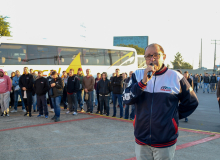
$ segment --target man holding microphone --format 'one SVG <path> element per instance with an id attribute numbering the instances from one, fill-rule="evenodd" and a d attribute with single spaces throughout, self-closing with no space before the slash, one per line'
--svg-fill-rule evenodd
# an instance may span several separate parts
<path id="1" fill-rule="evenodd" d="M 135 151 L 137 160 L 150 160 L 154 159 L 157 160 L 161 159 L 172 160 L 174 156 L 178 134 L 178 120 L 186 117 L 193 113 L 198 105 L 198 100 L 192 88 L 186 79 L 178 72 L 168 69 L 164 64 L 166 56 L 162 47 L 157 44 L 150 44 L 145 51 L 145 58 L 147 66 L 146 70 L 138 70 L 133 73 L 129 83 L 123 94 L 123 99 L 125 104 L 130 105 L 135 104 L 135 109 L 134 132 L 136 142 L 135 147 Z"/>

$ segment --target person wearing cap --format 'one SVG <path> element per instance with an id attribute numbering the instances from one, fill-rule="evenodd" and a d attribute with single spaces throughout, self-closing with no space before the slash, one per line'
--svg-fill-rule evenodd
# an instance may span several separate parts
<path id="1" fill-rule="evenodd" d="M 34 83 L 34 90 L 37 96 L 37 105 L 39 109 L 39 115 L 36 117 L 43 117 L 43 111 L 44 109 L 44 113 L 46 120 L 48 117 L 48 109 L 47 104 L 46 93 L 48 92 L 49 88 L 48 80 L 47 79 L 43 77 L 43 73 L 42 71 L 38 71 L 38 76 L 35 82 Z"/>
<path id="2" fill-rule="evenodd" d="M 85 112 L 84 109 L 84 90 L 82 86 L 83 86 L 83 76 L 84 78 L 82 68 L 78 68 L 77 76 L 79 80 L 80 84 L 80 88 L 77 93 L 77 99 L 81 112 Z"/>
<path id="3" fill-rule="evenodd" d="M 55 114 L 52 118 L 52 120 L 54 120 L 56 122 L 60 121 L 60 107 L 61 97 L 63 93 L 64 83 L 64 81 L 59 77 L 58 76 L 57 72 L 55 71 L 53 71 L 51 75 L 52 77 L 52 79 L 50 85 L 50 90 L 52 90 L 52 92 L 50 92 L 51 96 L 51 100 L 54 107 L 54 110 Z"/>
<path id="4" fill-rule="evenodd" d="M 54 112 L 54 107 L 51 100 L 51 97 L 48 92 L 48 96 L 51 109 L 50 112 Z M 54 69 L 50 70 L 50 74 L 47 78 L 49 85 L 51 84 L 52 76 L 51 75 L 53 71 L 53 70 Z"/>

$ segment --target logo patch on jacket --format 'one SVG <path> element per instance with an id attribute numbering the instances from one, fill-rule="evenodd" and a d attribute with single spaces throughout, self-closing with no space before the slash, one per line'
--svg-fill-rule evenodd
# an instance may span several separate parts
<path id="1" fill-rule="evenodd" d="M 171 91 L 171 88 L 170 87 L 162 86 L 160 90 L 165 91 Z"/>

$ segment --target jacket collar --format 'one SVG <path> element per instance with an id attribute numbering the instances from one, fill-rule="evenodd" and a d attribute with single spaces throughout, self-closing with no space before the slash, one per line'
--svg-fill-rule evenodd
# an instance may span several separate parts
<path id="1" fill-rule="evenodd" d="M 163 65 L 160 70 L 155 73 L 155 75 L 161 75 L 165 73 L 168 69 L 164 64 Z"/>

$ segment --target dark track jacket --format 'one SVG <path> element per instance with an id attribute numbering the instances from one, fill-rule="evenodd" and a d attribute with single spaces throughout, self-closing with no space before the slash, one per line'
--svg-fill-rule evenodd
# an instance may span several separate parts
<path id="1" fill-rule="evenodd" d="M 150 81 L 146 85 L 142 83 L 142 79 L 144 74 L 144 70 L 137 70 L 133 74 L 128 86 L 125 90 L 123 94 L 123 100 L 125 104 L 130 105 L 135 104 L 135 109 L 134 132 L 136 143 L 140 145 L 147 145 L 158 148 L 163 148 L 171 146 L 175 144 L 177 140 L 178 134 L 178 120 L 187 117 L 194 112 L 198 105 L 198 100 L 192 88 L 186 79 L 178 72 L 171 70 L 166 67 L 164 67 L 160 72 L 156 72 Z"/>

